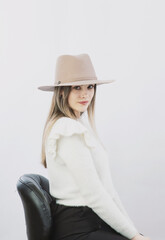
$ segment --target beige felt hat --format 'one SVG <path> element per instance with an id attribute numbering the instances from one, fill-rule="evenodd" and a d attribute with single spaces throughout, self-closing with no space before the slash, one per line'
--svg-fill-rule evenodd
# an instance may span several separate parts
<path id="1" fill-rule="evenodd" d="M 81 54 L 77 55 L 62 55 L 57 58 L 56 66 L 55 81 L 54 85 L 48 86 L 41 86 L 37 88 L 44 91 L 54 91 L 54 88 L 58 86 L 67 86 L 76 85 L 97 84 L 105 84 L 114 82 L 116 80 L 98 80 L 92 63 L 90 58 L 88 54 Z"/>

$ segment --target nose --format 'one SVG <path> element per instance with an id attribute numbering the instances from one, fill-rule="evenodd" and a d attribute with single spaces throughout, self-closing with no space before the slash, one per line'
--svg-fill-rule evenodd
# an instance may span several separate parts
<path id="1" fill-rule="evenodd" d="M 88 96 L 88 90 L 86 89 L 84 90 L 82 90 L 81 95 L 82 99 L 84 97 L 86 97 Z"/>

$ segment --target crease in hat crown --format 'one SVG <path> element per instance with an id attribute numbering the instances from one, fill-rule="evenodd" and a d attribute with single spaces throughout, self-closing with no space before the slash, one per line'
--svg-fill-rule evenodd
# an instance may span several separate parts
<path id="1" fill-rule="evenodd" d="M 57 59 L 56 63 L 55 80 L 54 85 L 48 86 L 42 86 L 38 87 L 38 89 L 46 91 L 54 91 L 55 86 L 65 86 L 89 84 L 101 84 L 114 82 L 116 80 L 109 80 L 99 81 L 97 78 L 95 70 L 91 60 L 88 54 L 84 53 L 83 54 L 75 55 L 60 55 Z"/>

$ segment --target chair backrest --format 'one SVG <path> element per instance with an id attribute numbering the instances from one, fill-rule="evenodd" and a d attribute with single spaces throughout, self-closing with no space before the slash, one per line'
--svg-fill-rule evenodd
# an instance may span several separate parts
<path id="1" fill-rule="evenodd" d="M 26 227 L 26 231 L 28 239 L 29 240 L 50 240 L 51 234 L 52 224 L 52 220 L 51 209 L 50 205 L 55 199 L 50 195 L 49 190 L 49 184 L 48 179 L 40 175 L 34 174 L 24 174 L 24 175 L 20 177 L 17 183 L 17 189 L 20 196 L 23 204 L 25 217 Z"/>

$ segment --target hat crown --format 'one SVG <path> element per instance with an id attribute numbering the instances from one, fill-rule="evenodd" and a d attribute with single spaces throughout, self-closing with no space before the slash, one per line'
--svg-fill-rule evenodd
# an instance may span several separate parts
<path id="1" fill-rule="evenodd" d="M 55 80 L 55 84 L 60 83 L 67 83 L 82 80 L 88 80 L 92 79 L 97 80 L 96 74 L 91 60 L 88 54 L 80 54 L 78 55 L 62 55 L 58 57 L 56 64 Z"/>

